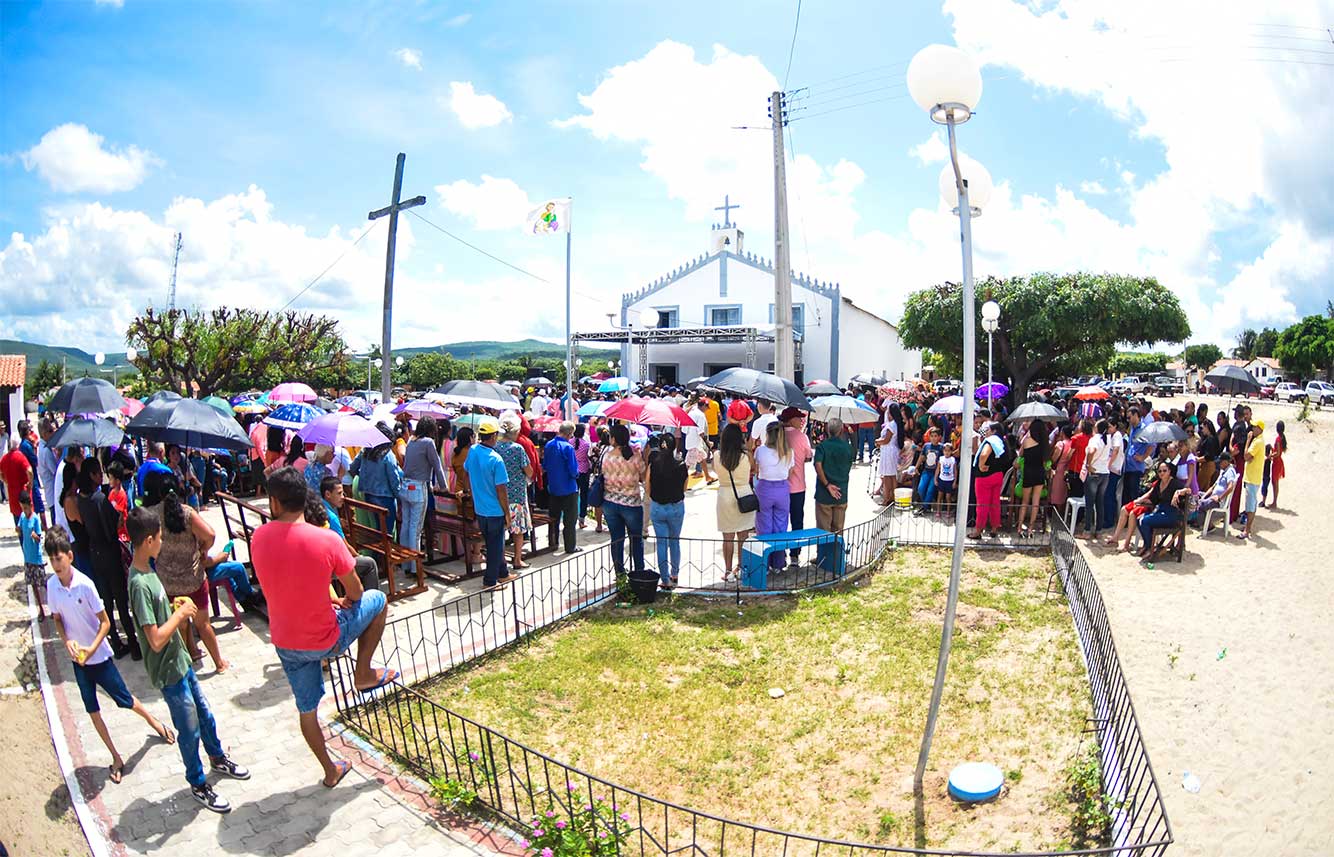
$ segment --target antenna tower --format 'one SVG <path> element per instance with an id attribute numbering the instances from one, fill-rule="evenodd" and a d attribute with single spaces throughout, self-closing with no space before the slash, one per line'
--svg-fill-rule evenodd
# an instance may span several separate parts
<path id="1" fill-rule="evenodd" d="M 175 311 L 176 307 L 177 273 L 180 252 L 182 245 L 182 235 L 179 231 L 175 237 L 175 246 L 169 293 L 169 312 Z"/>

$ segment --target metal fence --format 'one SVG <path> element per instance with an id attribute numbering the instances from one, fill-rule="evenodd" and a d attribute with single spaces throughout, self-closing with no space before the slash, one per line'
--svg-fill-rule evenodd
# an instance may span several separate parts
<path id="1" fill-rule="evenodd" d="M 854 843 L 771 829 L 680 806 L 618 785 L 565 764 L 456 713 L 412 686 L 514 643 L 532 633 L 618 596 L 619 589 L 609 546 L 603 545 L 521 578 L 506 589 L 474 593 L 387 623 L 376 660 L 400 671 L 400 682 L 368 700 L 353 691 L 351 658 L 344 656 L 329 663 L 335 700 L 343 719 L 421 776 L 451 780 L 476 794 L 478 803 L 531 839 L 542 825 L 559 820 L 586 833 L 594 855 L 755 855 L 988 854 L 984 852 L 900 847 Z M 1112 807 L 1111 843 L 1105 847 L 1046 854 L 1161 855 L 1173 839 L 1140 734 L 1098 587 L 1070 533 L 1054 518 L 1050 543 L 1087 666 L 1105 785 Z M 764 590 L 746 589 L 734 581 L 721 583 L 723 544 L 712 540 L 682 539 L 681 587 L 728 597 L 801 591 L 826 586 L 874 567 L 883 554 L 897 546 L 951 544 L 954 527 L 908 510 L 885 509 L 875 518 L 843 532 L 846 569 L 839 577 L 810 562 L 773 576 Z"/>

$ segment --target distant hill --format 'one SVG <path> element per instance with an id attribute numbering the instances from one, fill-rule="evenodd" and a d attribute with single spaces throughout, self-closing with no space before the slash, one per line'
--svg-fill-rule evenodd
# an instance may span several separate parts
<path id="1" fill-rule="evenodd" d="M 102 368 L 96 365 L 94 355 L 76 348 L 43 345 L 14 340 L 0 339 L 0 354 L 25 354 L 27 378 L 31 380 L 39 363 L 44 360 L 58 367 L 64 362 L 67 376 L 71 378 L 80 377 L 84 375 L 95 376 L 99 375 L 98 369 L 109 369 L 115 366 L 130 368 L 124 350 L 114 353 L 107 353 Z"/>
<path id="2" fill-rule="evenodd" d="M 420 353 L 448 353 L 460 360 L 485 360 L 530 357 L 564 359 L 565 351 L 563 344 L 546 342 L 533 339 L 526 339 L 512 342 L 494 341 L 469 341 L 446 344 L 434 347 L 394 349 L 395 354 L 409 355 Z M 619 352 L 612 349 L 593 349 L 580 346 L 580 356 L 605 359 L 617 356 Z"/>

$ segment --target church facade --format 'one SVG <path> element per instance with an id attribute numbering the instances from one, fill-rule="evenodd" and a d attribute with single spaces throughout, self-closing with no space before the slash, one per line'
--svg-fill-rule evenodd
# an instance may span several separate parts
<path id="1" fill-rule="evenodd" d="M 621 327 L 632 327 L 628 343 L 622 343 L 622 373 L 637 381 L 646 367 L 648 379 L 661 383 L 680 383 L 736 366 L 748 366 L 772 372 L 774 361 L 774 268 L 772 262 L 743 250 L 744 233 L 730 222 L 712 228 L 709 251 L 637 291 L 622 295 Z M 905 348 L 894 325 L 859 306 L 841 293 L 841 286 L 793 271 L 791 279 L 797 382 L 823 378 L 842 386 L 857 373 L 872 373 L 893 380 L 904 380 L 921 375 L 921 352 Z M 646 316 L 653 329 L 644 339 L 669 339 L 668 330 L 707 332 L 696 341 L 636 343 L 633 330 L 644 330 Z M 749 328 L 749 336 L 722 336 L 721 328 Z"/>

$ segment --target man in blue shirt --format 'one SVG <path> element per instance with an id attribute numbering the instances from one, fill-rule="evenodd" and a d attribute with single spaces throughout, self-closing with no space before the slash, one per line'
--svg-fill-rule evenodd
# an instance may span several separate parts
<path id="1" fill-rule="evenodd" d="M 496 420 L 488 418 L 479 422 L 476 428 L 478 441 L 470 450 L 464 466 L 469 480 L 475 515 L 485 543 L 486 563 L 483 586 L 492 587 L 507 583 L 516 577 L 508 574 L 504 552 L 504 535 L 511 523 L 507 490 L 508 477 L 504 461 L 494 449 L 500 427 Z"/>
<path id="2" fill-rule="evenodd" d="M 1154 454 L 1155 445 L 1139 442 L 1137 438 L 1145 426 L 1152 422 L 1152 415 L 1142 418 L 1139 405 L 1128 410 L 1130 430 L 1128 437 L 1128 445 L 1121 483 L 1121 500 L 1123 505 L 1131 502 L 1142 494 L 1141 484 L 1148 461 Z"/>
<path id="3" fill-rule="evenodd" d="M 576 522 L 578 511 L 578 466 L 575 452 L 571 439 L 576 428 L 572 422 L 566 421 L 561 424 L 558 435 L 544 446 L 543 465 L 546 476 L 549 501 L 549 520 L 548 543 L 554 547 L 558 525 L 563 517 L 563 536 L 566 555 L 578 553 L 581 549 L 576 546 Z"/>

